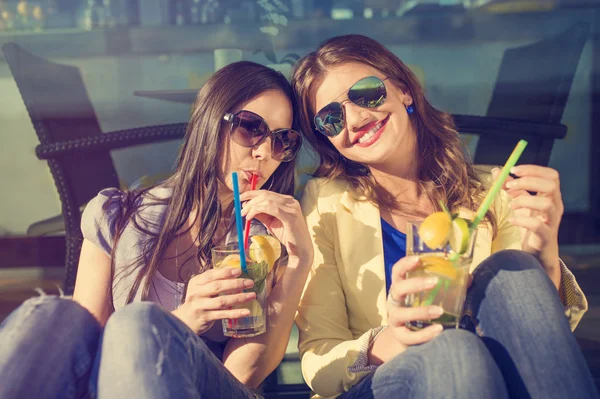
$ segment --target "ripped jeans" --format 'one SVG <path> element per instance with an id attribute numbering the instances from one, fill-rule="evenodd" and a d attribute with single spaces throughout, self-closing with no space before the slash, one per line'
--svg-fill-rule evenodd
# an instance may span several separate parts
<path id="1" fill-rule="evenodd" d="M 26 301 L 0 325 L 0 399 L 33 398 L 127 398 L 256 398 L 255 394 L 235 378 L 210 350 L 201 338 L 197 336 L 181 321 L 155 304 L 148 302 L 130 304 L 111 315 L 104 330 L 89 312 L 72 300 L 53 296 L 40 296 Z"/>

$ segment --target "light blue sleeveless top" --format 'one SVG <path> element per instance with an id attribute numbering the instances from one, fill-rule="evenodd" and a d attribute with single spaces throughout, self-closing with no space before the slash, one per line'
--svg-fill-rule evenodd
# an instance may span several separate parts
<path id="1" fill-rule="evenodd" d="M 82 215 L 81 228 L 84 237 L 100 248 L 110 257 L 118 221 L 123 211 L 122 202 L 125 193 L 115 188 L 109 188 L 103 190 L 88 203 Z M 139 269 L 130 267 L 139 257 L 143 253 L 143 249 L 154 238 L 136 228 L 135 223 L 128 222 L 119 240 L 115 254 L 115 278 L 112 285 L 114 305 L 116 309 L 124 306 L 128 295 L 135 281 Z M 141 206 L 134 216 L 137 223 L 145 229 L 154 233 L 158 232 L 163 224 L 166 213 L 166 205 L 156 203 L 152 196 L 145 196 L 139 201 Z M 183 288 L 183 284 L 171 282 L 170 289 L 162 275 L 156 275 L 152 285 L 155 290 L 158 286 L 159 292 L 151 290 L 148 300 L 161 303 L 166 310 L 171 311 L 177 307 L 181 298 Z M 149 191 L 156 198 L 168 199 L 173 191 L 169 188 L 158 186 Z M 266 234 L 266 229 L 260 222 L 253 220 L 251 224 L 250 235 Z M 226 244 L 237 243 L 237 234 L 229 233 L 226 238 Z M 141 301 L 141 288 L 146 283 L 143 279 L 134 297 L 134 302 Z M 164 299 L 168 295 L 174 295 L 174 297 Z"/>

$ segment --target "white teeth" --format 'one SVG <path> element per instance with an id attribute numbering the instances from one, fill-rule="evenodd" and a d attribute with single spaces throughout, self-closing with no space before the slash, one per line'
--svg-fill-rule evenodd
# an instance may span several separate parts
<path id="1" fill-rule="evenodd" d="M 360 143 L 362 143 L 366 142 L 372 138 L 375 134 L 382 126 L 383 125 L 382 122 L 379 122 L 371 129 L 365 134 L 358 139 L 359 144 Z"/>

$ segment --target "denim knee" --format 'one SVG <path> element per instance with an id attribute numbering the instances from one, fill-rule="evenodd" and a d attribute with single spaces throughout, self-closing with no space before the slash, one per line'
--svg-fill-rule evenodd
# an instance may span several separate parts
<path id="1" fill-rule="evenodd" d="M 445 331 L 437 339 L 440 346 L 440 351 L 447 351 L 447 359 L 454 359 L 450 363 L 445 365 L 453 368 L 453 380 L 455 384 L 460 385 L 455 388 L 458 393 L 458 397 L 467 397 L 469 393 L 473 391 L 493 393 L 493 397 L 507 397 L 506 390 L 501 372 L 497 364 L 481 339 L 474 334 L 464 330 L 457 329 Z M 459 392 L 463 391 L 464 395 Z M 469 383 L 470 387 L 466 386 Z"/>
<path id="2" fill-rule="evenodd" d="M 103 341 L 104 343 L 109 342 L 118 346 L 128 348 L 137 344 L 147 336 L 151 335 L 156 326 L 164 323 L 169 316 L 157 305 L 151 302 L 140 302 L 130 304 L 118 310 L 109 317 L 105 327 Z"/>
<path id="3" fill-rule="evenodd" d="M 28 299 L 9 315 L 0 326 L 0 331 L 4 330 L 3 333 L 8 333 L 11 331 L 21 331 L 30 327 L 35 329 L 38 334 L 44 334 L 43 331 L 50 330 L 55 331 L 58 329 L 64 328 L 69 330 L 78 329 L 86 330 L 90 328 L 99 330 L 100 326 L 90 312 L 72 299 L 55 296 L 42 295 Z M 64 324 L 61 320 L 67 321 Z"/>
<path id="4" fill-rule="evenodd" d="M 455 329 L 446 331 L 428 343 L 412 347 L 392 360 L 396 367 L 401 371 L 401 375 L 409 381 L 407 385 L 411 387 L 412 397 L 441 397 L 450 395 L 452 397 L 473 397 L 474 392 L 489 398 L 506 398 L 506 392 L 501 372 L 486 347 L 476 335 L 464 330 Z"/>
<path id="5" fill-rule="evenodd" d="M 483 289 L 488 289 L 492 285 L 494 290 L 500 290 L 502 295 L 508 300 L 512 297 L 522 298 L 528 295 L 544 296 L 556 297 L 556 290 L 545 270 L 538 260 L 532 255 L 523 251 L 515 250 L 503 250 L 492 255 L 480 264 L 473 273 L 473 280 L 472 291 L 477 291 Z"/>
<path id="6" fill-rule="evenodd" d="M 41 311 L 48 315 L 57 314 L 61 315 L 65 318 L 77 318 L 86 317 L 90 315 L 89 311 L 73 300 L 69 298 L 50 295 L 41 295 L 39 296 L 30 298 L 23 302 L 20 308 L 24 308 L 30 314 L 37 311 Z"/>
<path id="7" fill-rule="evenodd" d="M 445 371 L 449 368 L 453 369 L 454 376 L 460 380 L 468 381 L 477 380 L 476 376 L 480 374 L 487 374 L 487 369 L 495 367 L 492 359 L 486 347 L 479 337 L 470 332 L 460 329 L 453 329 L 445 331 L 433 340 L 421 345 L 411 347 L 404 353 L 400 354 L 394 360 L 404 364 L 408 361 L 415 368 L 420 370 L 424 375 L 431 372 L 440 376 L 449 375 Z"/>
<path id="8" fill-rule="evenodd" d="M 493 272 L 497 272 L 500 270 L 512 271 L 535 270 L 545 273 L 543 267 L 537 259 L 532 255 L 526 252 L 519 250 L 503 250 L 493 254 L 486 259 L 475 269 L 474 274 L 493 271 Z"/>
<path id="9" fill-rule="evenodd" d="M 165 329 L 162 326 L 168 317 L 165 311 L 155 304 L 150 302 L 141 302 L 126 305 L 111 315 L 106 324 L 102 340 L 100 362 L 100 375 L 106 372 L 102 370 L 109 369 L 111 374 L 116 373 L 124 377 L 138 371 L 142 368 L 156 363 L 158 354 L 168 342 L 164 342 L 159 332 Z"/>
<path id="10" fill-rule="evenodd" d="M 129 354 L 131 359 L 150 358 L 158 357 L 157 364 L 168 354 L 175 351 L 192 356 L 189 347 L 193 343 L 200 346 L 204 342 L 196 337 L 189 328 L 174 316 L 157 305 L 151 302 L 141 302 L 128 305 L 117 311 L 109 318 L 104 330 L 102 355 L 103 359 L 113 354 L 120 359 L 124 353 Z M 205 345 L 207 354 L 211 350 Z M 176 348 L 183 349 L 179 352 Z"/>

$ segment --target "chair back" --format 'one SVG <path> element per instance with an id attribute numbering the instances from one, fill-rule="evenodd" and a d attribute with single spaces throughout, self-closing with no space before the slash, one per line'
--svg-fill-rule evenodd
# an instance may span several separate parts
<path id="1" fill-rule="evenodd" d="M 13 75 L 38 138 L 41 144 L 49 144 L 87 137 L 103 135 L 101 129 L 78 68 L 66 65 L 54 63 L 30 53 L 14 43 L 7 43 L 2 48 L 4 56 Z M 57 157 L 48 161 L 63 205 L 70 203 L 76 209 L 85 204 L 103 188 L 120 186 L 115 166 L 108 150 L 92 153 L 88 152 Z"/>
<path id="2" fill-rule="evenodd" d="M 503 56 L 497 80 L 487 112 L 487 116 L 492 117 L 556 124 L 560 124 L 583 48 L 589 35 L 589 24 L 581 22 L 573 25 L 564 31 L 556 35 L 529 45 L 506 50 Z M 529 144 L 519 163 L 533 163 L 543 165 L 548 164 L 554 140 L 553 136 L 546 138 L 543 134 L 526 137 L 507 137 L 488 135 L 479 137 L 474 163 L 495 164 L 503 164 L 520 138 L 528 139 Z"/>

